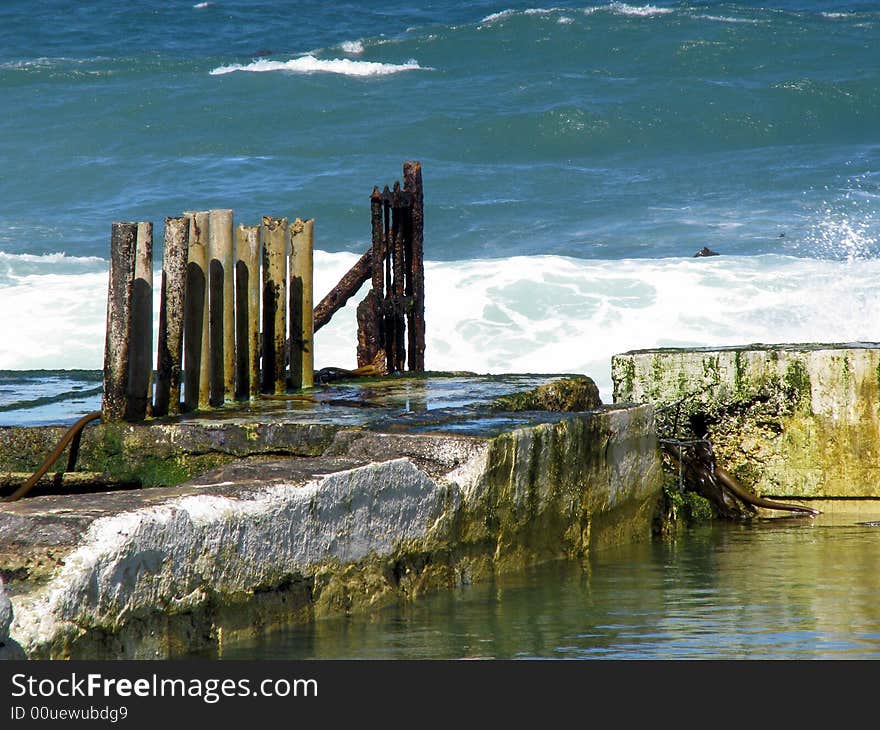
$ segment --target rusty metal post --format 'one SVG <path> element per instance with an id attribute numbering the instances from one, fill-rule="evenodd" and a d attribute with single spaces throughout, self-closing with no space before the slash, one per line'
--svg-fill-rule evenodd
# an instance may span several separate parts
<path id="1" fill-rule="evenodd" d="M 285 360 L 286 318 L 287 303 L 286 296 L 286 246 L 288 219 L 262 216 L 262 292 L 262 320 L 263 326 L 262 349 L 262 392 L 279 394 L 286 392 Z"/>
<path id="2" fill-rule="evenodd" d="M 391 340 L 391 361 L 389 365 L 389 372 L 402 372 L 405 368 L 405 334 L 404 303 L 403 299 L 405 290 L 404 275 L 404 247 L 403 232 L 404 204 L 399 182 L 395 182 L 393 186 L 391 208 L 391 254 L 393 279 L 388 284 L 391 306 L 389 315 L 391 324 L 389 336 Z"/>
<path id="3" fill-rule="evenodd" d="M 134 261 L 137 232 L 137 224 L 128 222 L 114 222 L 111 226 L 110 257 L 103 378 L 102 417 L 105 421 L 118 421 L 124 418 L 129 365 L 131 324 L 130 311 L 134 271 Z"/>
<path id="4" fill-rule="evenodd" d="M 189 211 L 184 214 L 189 222 L 187 275 L 186 284 L 184 328 L 184 401 L 188 411 L 207 407 L 209 403 L 210 372 L 208 305 L 207 249 L 208 211 Z"/>
<path id="5" fill-rule="evenodd" d="M 166 217 L 165 222 L 162 279 L 161 285 L 157 353 L 157 373 L 153 412 L 153 416 L 176 415 L 180 410 L 183 331 L 189 223 L 185 217 Z"/>
<path id="6" fill-rule="evenodd" d="M 152 365 L 153 267 L 153 224 L 149 222 L 138 222 L 137 227 L 131 300 L 131 335 L 129 357 L 129 371 L 126 392 L 125 420 L 135 422 L 144 420 L 147 415 L 151 401 L 150 395 L 152 376 Z"/>
<path id="7" fill-rule="evenodd" d="M 309 388 L 313 386 L 314 367 L 313 362 L 313 254 L 314 220 L 308 219 L 304 221 L 297 217 L 290 229 L 289 273 L 290 347 L 290 387 L 294 389 Z"/>
<path id="8" fill-rule="evenodd" d="M 260 390 L 259 368 L 260 362 L 259 298 L 260 288 L 260 226 L 239 225 L 236 231 L 236 265 L 235 269 L 236 301 L 235 311 L 236 323 L 236 399 L 246 399 L 256 397 Z"/>
<path id="9" fill-rule="evenodd" d="M 408 322 L 409 352 L 409 370 L 421 372 L 425 369 L 424 355 L 425 349 L 425 325 L 424 310 L 425 306 L 423 245 L 424 241 L 424 208 L 421 166 L 419 161 L 406 161 L 403 168 L 404 180 L 404 189 L 412 195 L 412 203 L 411 248 L 408 257 L 412 291 L 412 307 Z"/>
<path id="10" fill-rule="evenodd" d="M 380 312 L 383 295 L 384 267 L 383 197 L 377 186 L 370 195 L 371 209 L 371 225 L 372 237 L 370 255 L 370 269 L 372 288 L 357 308 L 358 333 L 357 364 L 362 367 L 372 363 L 379 351 L 384 349 L 384 342 L 382 334 L 382 318 Z"/>

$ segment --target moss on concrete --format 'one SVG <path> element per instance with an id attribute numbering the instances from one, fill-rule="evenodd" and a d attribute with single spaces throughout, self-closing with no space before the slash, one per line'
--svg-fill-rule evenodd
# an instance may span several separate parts
<path id="1" fill-rule="evenodd" d="M 504 411 L 550 411 L 573 412 L 594 410 L 602 405 L 598 389 L 594 381 L 586 376 L 560 379 L 524 392 L 499 397 L 492 402 L 490 409 Z"/>
<path id="2" fill-rule="evenodd" d="M 147 486 L 171 486 L 179 484 L 216 466 L 244 456 L 283 454 L 308 457 L 322 454 L 342 426 L 332 424 L 195 422 L 102 423 L 87 427 L 83 432 L 76 466 L 78 470 L 105 474 L 119 481 L 131 481 Z M 34 472 L 68 430 L 62 427 L 0 427 L 0 472 Z M 66 470 L 69 450 L 65 450 L 53 465 L 52 470 Z"/>
<path id="3" fill-rule="evenodd" d="M 707 348 L 638 351 L 615 356 L 612 367 L 616 399 L 622 402 L 649 402 L 658 407 L 658 430 L 661 436 L 700 437 L 690 429 L 690 418 L 698 413 L 707 430 L 719 461 L 745 486 L 761 495 L 795 498 L 880 498 L 880 346 L 871 343 L 835 345 L 759 345 L 711 350 Z"/>
<path id="4" fill-rule="evenodd" d="M 557 558 L 580 558 L 604 546 L 649 538 L 663 479 L 650 407 L 602 408 L 593 380 L 571 376 L 514 396 L 495 399 L 489 409 L 571 411 L 494 435 L 386 432 L 322 423 L 184 421 L 140 424 L 100 424 L 84 432 L 80 468 L 122 476 L 135 475 L 145 484 L 180 486 L 78 496 L 59 511 L 69 497 L 26 499 L 0 510 L 0 536 L 9 550 L 0 554 L 0 568 L 10 573 L 17 601 L 43 606 L 52 595 L 52 621 L 22 624 L 33 658 L 168 657 L 222 649 L 223 644 L 292 621 L 367 610 Z M 54 445 L 64 429 L 5 429 L 0 440 L 7 450 L 30 439 L 24 464 Z M 12 545 L 10 534 L 29 535 L 30 545 Z M 278 459 L 246 458 L 269 453 L 307 457 Z M 40 632 L 51 624 L 55 633 L 44 638 Z"/>

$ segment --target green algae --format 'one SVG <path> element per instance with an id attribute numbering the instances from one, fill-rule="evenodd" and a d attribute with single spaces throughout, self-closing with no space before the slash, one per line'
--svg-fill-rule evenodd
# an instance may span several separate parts
<path id="1" fill-rule="evenodd" d="M 594 410 L 602 405 L 598 389 L 591 377 L 583 376 L 562 379 L 536 387 L 530 390 L 498 397 L 490 405 L 490 410 L 515 412 L 524 411 L 542 411 L 573 412 Z"/>

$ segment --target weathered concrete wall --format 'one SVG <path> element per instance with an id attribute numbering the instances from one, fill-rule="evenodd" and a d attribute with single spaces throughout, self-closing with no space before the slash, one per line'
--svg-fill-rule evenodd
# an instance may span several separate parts
<path id="1" fill-rule="evenodd" d="M 100 423 L 83 430 L 76 468 L 84 472 L 109 474 L 118 480 L 132 480 L 147 486 L 176 484 L 237 457 L 281 453 L 300 456 L 317 456 L 325 450 L 342 426 L 330 423 L 231 422 L 220 414 L 212 421 L 208 415 L 194 421 L 148 422 L 133 424 L 122 422 Z M 43 427 L 0 427 L 0 472 L 34 472 L 66 432 L 67 427 L 47 426 Z M 65 450 L 51 469 L 64 470 L 68 457 Z"/>
<path id="2" fill-rule="evenodd" d="M 651 407 L 641 406 L 574 414 L 559 421 L 505 432 L 493 437 L 341 431 L 321 458 L 237 460 L 179 486 L 97 495 L 42 496 L 0 506 L 0 570 L 10 579 L 7 588 L 15 609 L 11 635 L 31 657 L 169 657 L 209 647 L 292 620 L 369 608 L 552 558 L 584 556 L 592 549 L 624 540 L 649 538 L 662 483 Z"/>
<path id="3" fill-rule="evenodd" d="M 10 639 L 10 629 L 14 614 L 11 601 L 5 593 L 4 582 L 0 578 L 0 660 L 25 659 L 24 653 L 15 641 Z"/>
<path id="4" fill-rule="evenodd" d="M 690 414 L 703 413 L 719 463 L 758 494 L 802 498 L 880 498 L 880 343 L 855 343 L 824 345 L 748 345 L 743 347 L 645 350 L 616 355 L 611 362 L 615 402 L 649 402 L 658 407 L 657 417 L 659 436 L 672 435 L 678 414 L 678 436 L 693 437 L 686 427 Z M 662 407 L 682 400 L 680 409 Z"/>

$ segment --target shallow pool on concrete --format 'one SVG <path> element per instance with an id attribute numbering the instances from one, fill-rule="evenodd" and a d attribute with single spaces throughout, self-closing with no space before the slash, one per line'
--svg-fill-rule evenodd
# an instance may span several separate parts
<path id="1" fill-rule="evenodd" d="M 880 527 L 860 524 L 880 517 L 863 512 L 757 521 L 695 528 L 672 538 L 600 551 L 584 563 L 554 562 L 487 584 L 469 586 L 368 615 L 318 621 L 285 629 L 246 645 L 225 645 L 221 659 L 381 658 L 738 659 L 880 659 Z"/>

